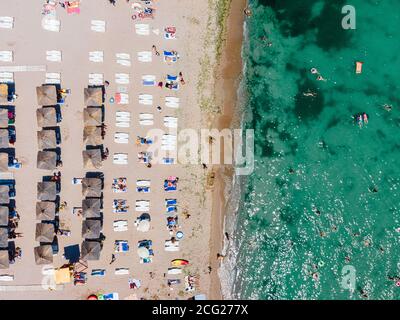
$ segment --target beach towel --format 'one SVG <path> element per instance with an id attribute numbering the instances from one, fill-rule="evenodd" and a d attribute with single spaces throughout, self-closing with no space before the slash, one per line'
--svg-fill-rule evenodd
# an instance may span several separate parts
<path id="1" fill-rule="evenodd" d="M 59 73 L 46 73 L 45 85 L 46 84 L 61 84 L 61 74 Z"/>
<path id="2" fill-rule="evenodd" d="M 117 132 L 116 134 L 115 132 L 114 139 L 115 143 L 122 144 L 128 144 L 129 142 L 129 135 L 130 134 L 126 133 Z"/>
<path id="3" fill-rule="evenodd" d="M 140 62 L 152 62 L 152 52 L 150 51 L 142 51 L 137 53 L 139 63 Z"/>
<path id="4" fill-rule="evenodd" d="M 113 228 L 114 232 L 123 232 L 128 231 L 128 221 L 126 220 L 120 220 L 118 221 L 114 221 L 113 224 Z"/>
<path id="5" fill-rule="evenodd" d="M 115 153 L 113 157 L 113 164 L 120 165 L 127 165 L 128 163 L 128 154 L 122 153 Z"/>
<path id="6" fill-rule="evenodd" d="M 54 17 L 50 16 L 46 16 L 42 18 L 42 28 L 45 30 L 53 32 L 60 32 L 61 24 L 60 20 L 58 20 Z"/>
<path id="7" fill-rule="evenodd" d="M 115 75 L 115 82 L 118 84 L 129 84 L 130 82 L 130 78 L 129 74 L 122 73 L 118 73 L 116 74 Z"/>
<path id="8" fill-rule="evenodd" d="M 100 86 L 104 85 L 103 74 L 94 73 L 90 73 L 92 74 L 89 74 L 89 85 L 94 86 Z"/>
<path id="9" fill-rule="evenodd" d="M 147 36 L 150 35 L 150 26 L 147 24 L 135 24 L 135 30 L 136 34 L 143 36 Z"/>

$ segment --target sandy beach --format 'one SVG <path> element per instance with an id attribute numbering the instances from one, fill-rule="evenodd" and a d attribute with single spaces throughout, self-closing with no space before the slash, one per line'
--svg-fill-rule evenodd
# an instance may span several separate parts
<path id="1" fill-rule="evenodd" d="M 46 72 L 13 72 L 18 98 L 15 103 L 17 140 L 15 144 L 16 156 L 22 164 L 22 169 L 10 170 L 14 175 L 17 193 L 15 200 L 18 213 L 21 217 L 17 231 L 23 233 L 23 237 L 15 240 L 16 245 L 22 249 L 22 256 L 0 274 L 14 276 L 14 281 L 0 283 L 0 299 L 85 299 L 91 294 L 118 293 L 119 299 L 186 299 L 201 293 L 212 299 L 221 298 L 216 255 L 222 246 L 223 217 L 217 208 L 223 209 L 219 199 L 223 185 L 218 178 L 213 190 L 206 191 L 205 181 L 208 174 L 200 165 L 153 165 L 151 169 L 137 162 L 137 153 L 143 149 L 135 145 L 136 136 L 145 136 L 148 128 L 139 125 L 139 115 L 144 112 L 154 114 L 154 128 L 164 128 L 163 117 L 178 117 L 178 128 L 202 129 L 209 117 L 207 110 L 202 109 L 198 91 L 198 80 L 201 76 L 205 40 L 210 21 L 206 18 L 216 14 L 206 1 L 182 0 L 154 1 L 155 18 L 133 21 L 131 4 L 119 0 L 114 8 L 108 1 L 86 0 L 80 2 L 80 14 L 68 14 L 61 6 L 57 7 L 57 17 L 61 22 L 60 32 L 50 32 L 41 27 L 43 1 L 8 0 L 0 2 L 0 11 L 5 15 L 14 17 L 14 29 L 0 30 L 3 41 L 1 50 L 13 51 L 14 61 L 0 66 L 45 66 Z M 86 285 L 67 284 L 58 286 L 56 290 L 48 290 L 41 285 L 47 280 L 42 268 L 58 268 L 68 262 L 63 257 L 64 247 L 82 243 L 82 218 L 71 213 L 73 208 L 82 206 L 81 186 L 72 184 L 73 178 L 82 178 L 88 170 L 83 169 L 82 152 L 85 148 L 82 137 L 84 100 L 83 89 L 87 87 L 89 73 L 101 73 L 110 84 L 106 89 L 105 108 L 105 123 L 107 131 L 103 145 L 109 149 L 110 157 L 103 163 L 100 171 L 104 173 L 103 208 L 103 247 L 99 261 L 88 261 Z M 35 225 L 36 183 L 53 172 L 36 169 L 36 155 L 38 151 L 36 113 L 37 108 L 36 87 L 44 83 L 47 72 L 61 73 L 61 87 L 72 90 L 62 107 L 61 144 L 63 166 L 59 169 L 62 174 L 60 199 L 68 204 L 59 212 L 60 224 L 71 232 L 70 237 L 58 236 L 59 250 L 51 266 L 35 265 L 34 249 L 39 243 L 35 241 Z M 236 92 L 236 79 L 241 69 L 240 64 L 241 23 L 237 24 L 244 1 L 235 1 L 230 18 L 226 50 L 229 54 L 223 55 L 224 67 L 220 71 L 222 88 L 226 93 L 223 99 L 223 116 L 218 127 L 230 124 L 230 116 Z M 165 252 L 163 243 L 171 238 L 166 226 L 165 201 L 169 198 L 177 198 L 180 230 L 184 233 L 179 252 Z M 177 74 L 182 71 L 186 82 L 177 92 L 171 93 L 157 87 L 143 88 L 141 81 L 142 74 L 154 74 L 159 82 L 168 74 Z M 111 187 L 113 178 L 126 177 L 129 191 L 121 196 L 127 200 L 130 210 L 123 216 L 113 213 L 112 202 L 120 196 L 113 193 Z M 176 50 L 181 57 L 176 64 L 169 65 L 154 54 L 150 63 L 139 62 L 136 54 L 140 51 L 150 51 L 153 44 L 160 50 Z M 141 213 L 134 210 L 136 200 L 150 200 L 151 229 L 145 233 L 137 232 L 134 222 Z M 171 288 L 167 286 L 167 278 L 179 278 L 165 275 L 173 259 L 185 259 L 191 261 L 179 277 L 182 283 Z M 151 239 L 153 243 L 154 256 L 151 264 L 140 264 L 136 249 L 138 241 Z M 131 112 L 131 126 L 123 130 L 116 127 L 115 116 L 116 111 Z M 168 176 L 179 176 L 178 191 L 167 195 L 161 186 Z M 110 265 L 115 240 L 127 240 L 131 249 L 126 253 L 115 253 L 116 260 Z M 108 99 L 124 89 L 130 98 L 127 104 L 111 104 Z M 147 194 L 136 193 L 136 180 L 151 180 L 151 192 Z M 168 95 L 180 97 L 180 109 L 164 108 L 164 98 Z M 185 292 L 184 275 L 192 275 L 198 279 L 194 291 Z M 135 23 L 149 24 L 152 32 L 147 36 L 135 35 Z M 138 94 L 152 94 L 155 100 L 153 106 L 138 105 Z M 62 51 L 62 62 L 50 62 L 45 59 L 47 50 Z M 116 53 L 128 53 L 131 58 L 131 67 L 116 64 Z M 105 33 L 91 31 L 90 24 L 94 19 L 106 21 Z M 123 131 L 129 134 L 129 144 L 115 144 L 114 133 Z M 112 223 L 122 219 L 128 221 L 128 231 L 115 233 Z M 163 29 L 173 25 L 177 30 L 176 40 L 163 39 Z M 112 158 L 115 153 L 128 154 L 128 165 L 115 165 Z M 98 63 L 89 61 L 90 51 L 104 51 L 104 62 Z M 129 85 L 117 84 L 114 77 L 118 73 L 129 74 Z M 141 280 L 141 287 L 132 291 L 128 284 L 129 278 Z M 105 277 L 93 277 L 90 272 L 95 269 L 105 269 Z M 129 275 L 114 275 L 117 268 L 128 268 Z M 184 219 L 182 211 L 188 211 L 190 218 Z M 211 81 L 205 85 L 213 91 Z M 157 112 L 156 105 L 162 106 L 162 110 Z M 196 12 L 204 12 L 201 19 Z M 212 53 L 215 48 L 207 48 Z"/>

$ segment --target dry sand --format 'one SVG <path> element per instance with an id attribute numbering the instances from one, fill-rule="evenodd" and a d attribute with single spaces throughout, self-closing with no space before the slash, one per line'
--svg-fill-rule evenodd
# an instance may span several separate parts
<path id="1" fill-rule="evenodd" d="M 42 0 L 2 0 L 0 4 L 2 15 L 15 16 L 15 26 L 13 30 L 1 30 L 2 50 L 14 50 L 14 62 L 10 65 L 47 65 L 47 72 L 61 72 L 62 87 L 71 89 L 72 93 L 67 99 L 67 106 L 62 106 L 63 120 L 61 124 L 62 138 L 62 184 L 61 201 L 67 201 L 68 207 L 60 213 L 60 219 L 70 226 L 72 237 L 59 237 L 60 253 L 54 259 L 54 266 L 58 267 L 66 262 L 62 257 L 64 245 L 81 244 L 81 219 L 71 214 L 72 207 L 81 205 L 81 186 L 72 186 L 71 179 L 84 176 L 81 152 L 84 148 L 82 139 L 83 125 L 83 88 L 88 86 L 88 73 L 102 73 L 111 84 L 107 90 L 108 98 L 118 90 L 113 78 L 116 72 L 129 73 L 131 81 L 129 86 L 130 104 L 125 106 L 106 104 L 106 122 L 108 130 L 104 145 L 110 149 L 110 158 L 102 165 L 105 176 L 103 232 L 106 238 L 99 262 L 89 262 L 87 285 L 81 286 L 67 285 L 59 291 L 47 291 L 40 288 L 43 278 L 40 266 L 35 265 L 33 251 L 35 245 L 35 223 L 36 184 L 46 172 L 36 169 L 36 156 L 38 149 L 36 138 L 37 126 L 35 116 L 37 106 L 35 87 L 45 82 L 44 72 L 14 73 L 16 88 L 19 97 L 16 104 L 16 128 L 17 132 L 16 155 L 24 166 L 15 173 L 17 194 L 16 201 L 21 220 L 18 232 L 23 232 L 24 237 L 16 240 L 16 245 L 23 249 L 23 257 L 0 274 L 14 274 L 15 280 L 11 283 L 2 283 L 2 289 L 9 285 L 8 292 L 0 292 L 0 299 L 85 299 L 89 294 L 118 292 L 121 300 L 131 294 L 136 294 L 139 298 L 156 299 L 188 298 L 193 294 L 184 294 L 182 285 L 170 291 L 163 276 L 173 258 L 187 258 L 192 264 L 185 270 L 199 277 L 200 284 L 195 293 L 210 293 L 210 278 L 205 261 L 209 260 L 209 245 L 211 218 L 211 195 L 204 192 L 202 183 L 197 183 L 195 179 L 204 179 L 204 173 L 200 167 L 166 166 L 156 165 L 149 170 L 135 161 L 138 149 L 134 144 L 134 136 L 146 134 L 146 130 L 138 125 L 138 114 L 150 110 L 136 102 L 139 93 L 154 94 L 156 104 L 163 105 L 164 96 L 171 93 L 157 88 L 146 90 L 141 86 L 140 77 L 144 74 L 154 74 L 159 79 L 169 73 L 183 72 L 187 84 L 177 93 L 181 98 L 181 109 L 176 112 L 164 109 L 159 115 L 154 106 L 151 111 L 155 116 L 155 127 L 163 128 L 162 120 L 165 115 L 179 115 L 179 126 L 200 127 L 202 117 L 198 103 L 196 86 L 200 67 L 198 63 L 202 55 L 203 44 L 199 40 L 206 29 L 207 1 L 185 0 L 156 1 L 157 10 L 156 19 L 143 21 L 155 29 L 162 29 L 168 25 L 177 26 L 178 40 L 168 41 L 157 35 L 141 36 L 135 35 L 130 6 L 121 0 L 114 8 L 107 1 L 82 0 L 80 15 L 68 15 L 61 7 L 57 9 L 61 25 L 61 33 L 45 31 L 41 27 L 41 17 Z M 132 224 L 139 214 L 131 209 L 125 218 L 129 221 L 129 231 L 121 234 L 113 232 L 112 223 L 119 217 L 112 213 L 112 199 L 117 198 L 111 191 L 112 178 L 127 176 L 129 192 L 125 195 L 132 209 L 136 200 L 151 199 L 152 230 L 145 234 L 138 233 Z M 191 218 L 186 220 L 181 217 L 180 221 L 185 237 L 181 244 L 181 251 L 177 253 L 164 252 L 164 241 L 169 239 L 164 212 L 164 200 L 166 196 L 162 188 L 162 181 L 169 175 L 179 176 L 181 181 L 177 195 L 178 203 L 189 210 Z M 181 54 L 181 60 L 176 66 L 168 66 L 159 59 L 154 59 L 151 64 L 137 62 L 136 51 L 150 50 L 153 43 L 160 49 L 175 49 Z M 130 145 L 118 145 L 113 142 L 115 114 L 117 110 L 131 111 L 133 121 L 130 130 Z M 155 256 L 152 265 L 141 265 L 135 249 L 138 240 L 153 239 Z M 129 290 L 128 285 L 128 276 L 114 276 L 114 268 L 130 267 L 131 277 L 142 280 L 142 287 L 138 290 Z M 128 254 L 117 254 L 117 261 L 109 266 L 115 240 L 128 240 L 131 248 Z M 150 195 L 141 196 L 134 191 L 136 179 L 152 179 L 152 190 Z M 107 20 L 107 33 L 95 33 L 90 30 L 90 19 Z M 129 154 L 129 166 L 117 166 L 112 163 L 113 152 L 125 152 Z M 62 50 L 64 60 L 60 63 L 47 62 L 45 58 L 45 50 Z M 129 68 L 116 64 L 115 54 L 120 52 L 130 53 L 133 65 Z M 105 57 L 104 63 L 93 63 L 88 61 L 88 52 L 97 50 L 104 51 Z M 90 270 L 104 267 L 107 273 L 105 278 L 94 278 L 90 276 Z M 149 272 L 153 272 L 154 278 L 149 277 Z"/>

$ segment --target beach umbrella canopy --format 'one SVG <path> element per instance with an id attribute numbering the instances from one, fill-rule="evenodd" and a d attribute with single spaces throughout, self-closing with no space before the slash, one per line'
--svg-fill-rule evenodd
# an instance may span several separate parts
<path id="1" fill-rule="evenodd" d="M 4 108 L 0 108 L 0 127 L 7 127 L 9 122 L 8 115 L 8 109 Z"/>
<path id="2" fill-rule="evenodd" d="M 8 129 L 0 129 L 0 148 L 8 148 L 9 146 L 9 133 Z"/>
<path id="3" fill-rule="evenodd" d="M 56 187 L 56 182 L 51 181 L 47 181 L 45 182 L 38 182 L 37 185 L 37 196 L 38 200 L 45 201 L 55 201 L 57 192 Z"/>
<path id="4" fill-rule="evenodd" d="M 101 228 L 101 221 L 97 220 L 84 220 L 82 224 L 82 238 L 87 239 L 98 239 L 100 238 Z"/>
<path id="5" fill-rule="evenodd" d="M 102 133 L 101 127 L 89 126 L 87 126 L 84 128 L 83 137 L 84 144 L 89 145 L 95 146 L 103 144 L 102 143 L 102 137 L 101 133 Z"/>
<path id="6" fill-rule="evenodd" d="M 37 202 L 36 205 L 36 216 L 37 220 L 48 220 L 48 221 L 56 219 L 55 218 L 55 213 L 56 207 L 54 202 L 47 201 L 45 202 Z"/>
<path id="7" fill-rule="evenodd" d="M 0 248 L 8 248 L 8 229 L 6 228 L 0 228 Z"/>
<path id="8" fill-rule="evenodd" d="M 39 149 L 50 149 L 55 148 L 57 147 L 56 134 L 55 130 L 43 130 L 37 132 L 37 136 Z"/>
<path id="9" fill-rule="evenodd" d="M 84 91 L 84 105 L 89 106 L 95 107 L 99 107 L 103 105 L 103 92 L 102 88 L 98 87 L 94 88 L 85 88 Z"/>
<path id="10" fill-rule="evenodd" d="M 149 250 L 145 247 L 141 247 L 137 249 L 137 254 L 138 254 L 140 258 L 145 259 L 149 258 L 150 254 Z"/>
<path id="11" fill-rule="evenodd" d="M 101 197 L 102 189 L 102 180 L 98 178 L 83 178 L 82 181 L 82 195 L 85 197 L 92 197 L 97 198 Z"/>
<path id="12" fill-rule="evenodd" d="M 87 126 L 101 126 L 102 122 L 102 108 L 98 107 L 90 107 L 84 109 L 84 125 Z"/>
<path id="13" fill-rule="evenodd" d="M 9 255 L 8 250 L 0 250 L 0 269 L 8 269 L 9 267 Z"/>
<path id="14" fill-rule="evenodd" d="M 10 200 L 9 196 L 9 192 L 10 190 L 9 186 L 5 185 L 0 185 L 0 203 L 4 204 L 8 204 Z"/>
<path id="15" fill-rule="evenodd" d="M 36 110 L 37 122 L 39 127 L 53 127 L 57 125 L 57 121 L 56 110 L 54 107 L 44 107 L 46 108 L 41 108 Z"/>
<path id="16" fill-rule="evenodd" d="M 101 150 L 99 149 L 92 149 L 90 150 L 84 150 L 82 153 L 83 158 L 84 166 L 87 169 L 100 169 L 102 165 L 102 161 Z"/>
<path id="17" fill-rule="evenodd" d="M 37 96 L 37 101 L 39 105 L 44 106 L 52 106 L 57 104 L 57 93 L 56 86 L 54 85 L 44 85 L 36 88 Z"/>
<path id="18" fill-rule="evenodd" d="M 81 245 L 81 259 L 85 261 L 95 261 L 100 259 L 101 246 L 99 242 L 89 241 L 83 241 Z"/>
<path id="19" fill-rule="evenodd" d="M 53 263 L 53 255 L 52 246 L 50 245 L 42 245 L 34 248 L 35 261 L 37 265 L 40 265 L 49 264 Z"/>
<path id="20" fill-rule="evenodd" d="M 1 83 L 0 86 L 0 103 L 7 103 L 8 101 L 8 85 L 4 83 Z"/>
<path id="21" fill-rule="evenodd" d="M 0 172 L 6 172 L 8 171 L 8 167 L 9 159 L 8 153 L 0 153 Z"/>
<path id="22" fill-rule="evenodd" d="M 50 151 L 39 151 L 37 155 L 37 166 L 39 169 L 46 170 L 55 170 L 57 166 L 57 156 L 56 152 Z"/>
<path id="23" fill-rule="evenodd" d="M 141 232 L 148 232 L 150 229 L 150 224 L 149 220 L 141 220 L 138 225 L 137 230 Z"/>
<path id="24" fill-rule="evenodd" d="M 52 243 L 55 235 L 55 229 L 53 224 L 41 223 L 37 223 L 36 226 L 36 241 L 40 242 L 41 243 Z"/>
<path id="25" fill-rule="evenodd" d="M 82 213 L 83 217 L 88 218 L 100 218 L 101 216 L 101 203 L 100 199 L 85 199 L 83 200 L 82 201 Z"/>
<path id="26" fill-rule="evenodd" d="M 0 206 L 0 227 L 3 226 L 8 226 L 9 218 L 9 208 L 6 206 Z"/>

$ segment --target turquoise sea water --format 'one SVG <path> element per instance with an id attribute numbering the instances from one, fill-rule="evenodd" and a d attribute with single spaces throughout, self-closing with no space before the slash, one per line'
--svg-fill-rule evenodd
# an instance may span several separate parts
<path id="1" fill-rule="evenodd" d="M 400 2 L 396 0 L 280 0 L 250 0 L 253 16 L 247 22 L 247 39 L 244 50 L 246 66 L 244 85 L 247 92 L 245 127 L 256 129 L 256 158 L 255 173 L 244 179 L 235 240 L 237 265 L 233 291 L 234 297 L 248 299 L 400 299 L 400 288 L 395 285 L 396 277 L 400 277 L 400 233 L 395 230 L 400 226 Z M 342 6 L 352 4 L 356 10 L 356 30 L 344 30 L 341 26 Z M 356 273 L 355 291 L 351 292 L 342 286 L 342 271 L 345 266 L 353 266 Z M 352 115 L 366 112 L 369 116 L 369 123 L 361 129 L 353 122 Z M 362 75 L 355 75 L 355 61 L 364 62 Z M 316 67 L 326 81 L 317 81 L 316 76 L 309 71 Z M 391 112 L 384 109 L 385 103 L 392 106 Z M 314 92 L 316 96 L 304 96 L 308 92 Z"/>

